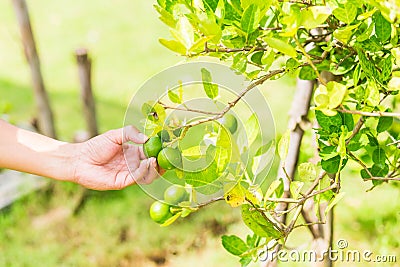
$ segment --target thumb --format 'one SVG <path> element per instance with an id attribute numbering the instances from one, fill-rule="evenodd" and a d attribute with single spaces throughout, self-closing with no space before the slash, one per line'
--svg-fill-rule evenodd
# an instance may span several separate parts
<path id="1" fill-rule="evenodd" d="M 126 142 L 131 141 L 138 144 L 142 144 L 146 142 L 148 138 L 147 136 L 142 133 L 135 127 L 131 125 L 119 129 L 111 130 L 105 133 L 105 135 L 117 144 L 121 145 Z"/>
<path id="2" fill-rule="evenodd" d="M 141 144 L 145 143 L 148 139 L 148 137 L 144 134 L 139 131 L 135 126 L 129 125 L 130 126 L 125 126 L 123 129 L 123 143 L 128 142 L 126 141 L 131 141 L 138 144 Z"/>

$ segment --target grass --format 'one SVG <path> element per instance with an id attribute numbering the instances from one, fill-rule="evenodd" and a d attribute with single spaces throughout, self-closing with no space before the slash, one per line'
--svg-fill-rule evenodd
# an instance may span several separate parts
<path id="1" fill-rule="evenodd" d="M 221 202 L 192 215 L 168 228 L 162 228 L 151 221 L 147 213 L 152 200 L 139 187 L 135 186 L 116 192 L 93 192 L 83 210 L 76 216 L 69 215 L 79 196 L 80 187 L 66 183 L 57 183 L 52 193 L 41 191 L 27 196 L 0 213 L 0 266 L 187 266 L 229 266 L 238 266 L 238 259 L 224 251 L 220 243 L 220 236 L 225 233 L 245 237 L 249 230 L 241 223 L 238 209 L 231 209 Z M 71 140 L 75 132 L 85 127 L 82 117 L 76 64 L 73 55 L 74 50 L 81 47 L 88 48 L 93 59 L 93 82 L 100 131 L 122 126 L 126 108 L 133 94 L 146 79 L 181 60 L 158 44 L 157 38 L 167 36 L 167 30 L 157 19 L 157 15 L 149 1 L 66 0 L 52 1 L 39 0 L 29 3 L 33 25 L 42 62 L 42 68 L 55 117 L 57 131 L 60 139 Z M 358 174 L 348 171 L 343 180 L 343 190 L 348 193 L 336 209 L 336 220 L 335 240 L 345 238 L 352 249 L 369 249 L 376 254 L 396 254 L 399 250 L 399 188 L 392 185 L 384 185 L 369 193 L 364 193 L 370 183 L 364 183 L 358 178 Z M 9 119 L 17 123 L 29 121 L 34 115 L 35 111 L 28 67 L 25 62 L 20 44 L 18 30 L 10 1 L 0 1 L 0 8 L 0 96 L 0 106 L 10 106 Z M 270 104 L 274 116 L 278 135 L 286 129 L 287 115 L 294 89 L 294 79 L 285 79 L 281 82 L 273 82 L 262 86 L 262 92 Z M 306 230 L 298 230 L 290 240 L 290 245 L 304 244 L 310 238 Z M 275 177 L 276 166 L 269 176 L 267 183 Z M 292 261 L 285 266 L 296 266 Z M 349 266 L 345 262 L 336 266 Z"/>

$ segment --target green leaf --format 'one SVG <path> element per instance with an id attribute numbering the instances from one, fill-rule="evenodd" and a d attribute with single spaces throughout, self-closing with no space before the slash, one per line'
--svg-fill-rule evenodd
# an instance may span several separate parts
<path id="1" fill-rule="evenodd" d="M 363 70 L 368 78 L 377 78 L 379 77 L 379 73 L 376 68 L 374 64 L 367 58 L 364 52 L 360 49 L 356 49 L 360 62 L 362 70 Z"/>
<path id="2" fill-rule="evenodd" d="M 252 259 L 252 257 L 250 256 L 244 256 L 246 257 L 242 257 L 239 261 L 241 265 L 241 267 L 245 267 L 249 265 L 251 263 Z"/>
<path id="3" fill-rule="evenodd" d="M 178 212 L 168 219 L 162 224 L 159 226 L 165 227 L 170 225 L 174 222 L 180 217 L 182 212 Z"/>
<path id="4" fill-rule="evenodd" d="M 244 10 L 250 6 L 251 4 L 255 4 L 256 5 L 262 10 L 269 8 L 272 2 L 272 0 L 241 0 L 241 5 Z"/>
<path id="5" fill-rule="evenodd" d="M 361 34 L 357 36 L 357 41 L 360 42 L 367 41 L 365 40 L 369 39 L 374 29 L 374 24 L 371 23 L 371 25 L 369 25 L 367 29 Z"/>
<path id="6" fill-rule="evenodd" d="M 159 19 L 163 22 L 168 26 L 171 28 L 175 28 L 176 24 L 176 20 L 174 19 L 173 15 L 172 15 L 163 8 L 159 6 L 155 5 L 154 6 L 155 8 L 160 15 Z"/>
<path id="7" fill-rule="evenodd" d="M 168 89 L 168 96 L 171 101 L 171 102 L 179 104 L 183 103 L 182 102 L 182 98 L 171 89 Z"/>
<path id="8" fill-rule="evenodd" d="M 251 61 L 259 65 L 262 65 L 262 60 L 264 53 L 264 51 L 256 51 L 258 52 L 253 53 L 251 57 Z"/>
<path id="9" fill-rule="evenodd" d="M 213 12 L 215 12 L 217 8 L 218 4 L 219 1 L 217 0 L 203 0 L 204 7 L 209 10 Z"/>
<path id="10" fill-rule="evenodd" d="M 274 141 L 272 140 L 267 143 L 261 146 L 257 151 L 255 155 L 256 156 L 260 156 L 270 151 L 271 151 L 272 145 L 273 143 L 274 145 Z"/>
<path id="11" fill-rule="evenodd" d="M 363 20 L 368 18 L 372 16 L 377 10 L 378 9 L 374 8 L 373 9 L 369 11 L 362 14 L 358 15 L 357 19 L 359 20 Z"/>
<path id="12" fill-rule="evenodd" d="M 197 12 L 197 17 L 193 16 L 193 19 L 197 25 L 197 26 L 200 31 L 200 32 L 204 34 L 204 37 L 212 38 L 211 41 L 215 43 L 217 43 L 220 41 L 222 33 L 221 26 L 217 23 L 215 14 L 214 13 L 208 12 L 199 12 L 198 14 Z"/>
<path id="13" fill-rule="evenodd" d="M 347 24 L 351 24 L 355 19 L 357 15 L 357 7 L 352 4 L 353 3 L 347 2 L 344 6 L 343 8 L 337 8 L 333 11 L 333 15 L 338 19 L 343 22 Z"/>
<path id="14" fill-rule="evenodd" d="M 187 50 L 191 48 L 194 43 L 194 30 L 187 17 L 183 16 L 181 17 L 180 17 L 176 25 L 176 31 L 172 30 L 171 31 L 176 38 L 184 45 Z"/>
<path id="15" fill-rule="evenodd" d="M 223 20 L 225 17 L 225 1 L 223 0 L 219 0 L 215 12 L 214 12 L 216 16 L 219 20 Z"/>
<path id="16" fill-rule="evenodd" d="M 271 184 L 267 190 L 266 195 L 265 193 L 264 199 L 270 198 L 275 192 L 281 184 L 281 180 L 274 180 Z"/>
<path id="17" fill-rule="evenodd" d="M 350 40 L 354 32 L 354 30 L 358 28 L 360 24 L 359 22 L 358 24 L 354 25 L 352 25 L 336 29 L 333 34 L 336 39 L 345 44 L 347 44 Z"/>
<path id="18" fill-rule="evenodd" d="M 183 207 L 182 210 L 181 217 L 184 218 L 190 215 L 193 211 L 192 209 Z M 190 201 L 188 204 L 190 205 Z"/>
<path id="19" fill-rule="evenodd" d="M 389 170 L 389 166 L 386 164 L 380 165 L 382 164 L 374 164 L 371 168 L 370 170 L 371 174 L 375 177 L 383 177 L 388 174 Z"/>
<path id="20" fill-rule="evenodd" d="M 242 53 L 239 53 L 234 56 L 233 61 L 232 68 L 240 73 L 244 73 L 246 71 L 247 65 L 247 60 L 246 56 Z"/>
<path id="21" fill-rule="evenodd" d="M 253 113 L 248 120 L 245 121 L 245 123 L 244 127 L 246 131 L 248 142 L 248 143 L 249 148 L 251 144 L 255 141 L 257 137 L 260 133 L 260 127 L 257 116 L 255 113 Z"/>
<path id="22" fill-rule="evenodd" d="M 346 145 L 346 138 L 347 132 L 345 127 L 343 126 L 341 127 L 342 131 L 342 132 L 339 138 L 338 144 L 337 151 L 341 158 L 345 158 L 347 152 Z"/>
<path id="23" fill-rule="evenodd" d="M 260 11 L 257 5 L 253 4 L 252 4 L 246 8 L 241 19 L 241 27 L 244 32 L 248 35 L 256 30 L 262 17 L 260 13 Z"/>
<path id="24" fill-rule="evenodd" d="M 163 124 L 166 117 L 166 115 L 165 108 L 161 105 L 158 103 L 153 102 L 155 101 L 150 101 L 143 103 L 143 104 L 141 108 L 142 114 L 149 120 L 156 123 L 161 125 Z"/>
<path id="25" fill-rule="evenodd" d="M 299 74 L 299 78 L 303 80 L 314 80 L 318 77 L 315 71 L 311 66 L 308 65 L 301 68 Z"/>
<path id="26" fill-rule="evenodd" d="M 330 126 L 335 126 L 340 127 L 342 124 L 342 117 L 338 114 L 337 114 L 334 116 L 327 116 L 322 112 L 318 110 L 316 110 L 315 113 L 318 124 L 324 129 L 328 130 L 332 127 Z"/>
<path id="27" fill-rule="evenodd" d="M 314 96 L 314 100 L 316 104 L 316 110 L 321 110 L 326 114 L 332 116 L 338 114 L 333 110 L 341 104 L 347 92 L 347 89 L 345 85 L 332 81 L 328 82 L 326 86 L 322 84 L 318 86 L 315 92 Z"/>
<path id="28" fill-rule="evenodd" d="M 296 49 L 291 46 L 291 45 L 284 41 L 283 40 L 271 37 L 265 37 L 264 40 L 270 47 L 275 49 L 282 53 L 287 55 L 295 59 L 297 58 L 297 54 Z"/>
<path id="29" fill-rule="evenodd" d="M 336 195 L 335 196 L 330 202 L 325 210 L 325 215 L 328 214 L 329 211 L 345 196 L 345 192 L 341 192 Z"/>
<path id="30" fill-rule="evenodd" d="M 386 157 L 386 155 L 385 150 L 379 147 L 375 149 L 372 155 L 372 159 L 374 163 L 381 166 L 385 165 Z"/>
<path id="31" fill-rule="evenodd" d="M 341 159 L 342 158 L 338 155 L 334 157 L 326 160 L 321 160 L 321 165 L 324 170 L 329 173 L 331 173 L 333 174 L 338 172 L 339 170 L 339 166 Z M 347 160 L 343 160 L 343 164 L 342 167 L 346 164 Z"/>
<path id="32" fill-rule="evenodd" d="M 213 161 L 207 168 L 201 171 L 195 172 L 185 172 L 184 174 L 184 178 L 186 183 L 191 185 L 198 191 L 204 194 L 212 194 L 217 192 L 222 189 L 221 186 L 215 183 L 214 182 L 218 179 L 220 175 L 217 168 L 217 162 Z"/>
<path id="33" fill-rule="evenodd" d="M 290 184 L 290 190 L 291 196 L 295 199 L 297 199 L 300 194 L 302 187 L 303 189 L 304 183 L 305 182 L 297 181 L 292 181 Z"/>
<path id="34" fill-rule="evenodd" d="M 377 127 L 377 132 L 380 133 L 385 131 L 389 129 L 393 123 L 394 120 L 393 117 L 386 117 L 382 116 L 381 118 L 380 116 Z"/>
<path id="35" fill-rule="evenodd" d="M 317 177 L 317 170 L 316 165 L 310 162 L 304 162 L 306 163 L 301 163 L 298 167 L 299 180 L 306 182 L 310 182 L 314 181 Z"/>
<path id="36" fill-rule="evenodd" d="M 378 38 L 381 42 L 385 42 L 386 41 L 390 38 L 391 34 L 391 23 L 384 18 L 379 11 L 373 15 L 375 26 L 375 33 Z"/>
<path id="37" fill-rule="evenodd" d="M 287 156 L 290 142 L 290 130 L 287 130 L 283 135 L 280 140 L 278 144 L 278 153 L 282 161 L 285 161 Z"/>
<path id="38" fill-rule="evenodd" d="M 378 106 L 380 103 L 380 96 L 379 89 L 375 81 L 371 80 L 369 80 L 366 88 L 367 102 L 370 106 Z"/>
<path id="39" fill-rule="evenodd" d="M 253 232 L 259 236 L 268 238 L 267 239 L 267 240 L 278 239 L 282 237 L 282 235 L 280 231 L 276 229 L 275 228 L 272 222 L 268 219 L 268 220 L 264 217 L 256 210 L 251 206 L 247 204 L 244 205 L 242 205 L 242 218 L 244 222 Z"/>
<path id="40" fill-rule="evenodd" d="M 327 90 L 329 98 L 329 108 L 332 109 L 333 109 L 339 106 L 342 102 L 346 94 L 347 90 L 346 86 L 342 84 L 338 83 L 334 81 L 330 81 L 332 82 L 328 82 L 327 86 Z"/>
<path id="41" fill-rule="evenodd" d="M 348 131 L 352 131 L 354 128 L 354 122 L 353 115 L 348 113 L 339 113 L 342 117 L 343 123 L 347 128 Z"/>
<path id="42" fill-rule="evenodd" d="M 200 38 L 190 47 L 189 51 L 192 52 L 199 52 L 203 50 L 204 50 L 204 46 L 206 42 L 213 38 L 213 36 L 205 36 Z"/>
<path id="43" fill-rule="evenodd" d="M 245 191 L 246 189 L 242 187 L 240 183 L 233 182 L 233 184 L 229 183 L 224 185 L 224 193 L 225 191 L 224 197 L 226 202 L 232 207 L 237 207 L 241 205 L 245 202 L 245 196 L 246 192 Z"/>
<path id="44" fill-rule="evenodd" d="M 376 137 L 372 136 L 371 134 L 367 134 L 368 139 L 370 147 L 371 146 L 379 146 L 379 143 Z"/>
<path id="45" fill-rule="evenodd" d="M 186 49 L 184 45 L 178 41 L 174 40 L 168 40 L 161 38 L 160 37 L 159 41 L 161 44 L 170 50 L 177 53 L 182 55 L 186 55 Z"/>
<path id="46" fill-rule="evenodd" d="M 207 69 L 203 68 L 202 67 L 201 71 L 204 90 L 206 94 L 209 98 L 214 99 L 218 96 L 218 85 L 213 83 L 212 84 L 212 79 L 211 74 Z"/>
<path id="47" fill-rule="evenodd" d="M 380 81 L 386 82 L 389 78 L 390 79 L 392 71 L 392 65 L 393 65 L 392 61 L 392 57 L 390 54 L 389 56 L 381 60 L 381 61 L 379 64 L 379 66 L 381 70 L 380 77 Z"/>
<path id="48" fill-rule="evenodd" d="M 301 23 L 300 25 L 305 27 L 307 30 L 313 29 L 319 26 L 325 22 L 327 18 L 331 15 L 331 9 L 325 6 L 312 6 L 302 10 L 300 14 L 301 18 Z"/>
<path id="49" fill-rule="evenodd" d="M 248 250 L 249 248 L 245 242 L 240 238 L 237 236 L 233 235 L 227 236 L 229 235 L 223 235 L 222 238 L 222 244 L 225 249 L 230 253 L 234 255 L 239 256 Z"/>

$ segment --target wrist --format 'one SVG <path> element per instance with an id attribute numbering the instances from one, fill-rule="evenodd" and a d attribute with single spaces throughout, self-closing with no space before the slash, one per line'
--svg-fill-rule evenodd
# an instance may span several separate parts
<path id="1" fill-rule="evenodd" d="M 57 150 L 52 151 L 50 156 L 49 177 L 59 180 L 64 181 L 75 182 L 76 178 L 76 174 L 77 164 L 79 160 L 79 156 L 80 144 L 62 143 Z"/>

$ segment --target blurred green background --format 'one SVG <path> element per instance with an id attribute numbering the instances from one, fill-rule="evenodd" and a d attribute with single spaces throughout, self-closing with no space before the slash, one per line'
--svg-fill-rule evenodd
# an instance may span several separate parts
<path id="1" fill-rule="evenodd" d="M 244 237 L 249 232 L 240 220 L 239 210 L 229 208 L 225 203 L 217 203 L 178 222 L 167 228 L 162 228 L 150 220 L 148 212 L 152 199 L 135 186 L 116 192 L 93 192 L 83 209 L 78 215 L 72 217 L 71 212 L 81 191 L 79 186 L 66 183 L 56 183 L 52 190 L 41 190 L 25 197 L 0 212 L 0 266 L 239 266 L 237 259 L 226 252 L 220 244 L 220 235 L 232 233 Z M 62 0 L 54 1 L 37 0 L 28 2 L 33 27 L 42 64 L 42 70 L 54 112 L 57 131 L 60 139 L 70 141 L 76 131 L 85 128 L 79 96 L 79 83 L 74 55 L 75 48 L 88 48 L 93 60 L 93 84 L 100 132 L 122 126 L 125 111 L 131 97 L 144 81 L 158 72 L 183 60 L 158 44 L 158 37 L 168 37 L 168 30 L 157 18 L 157 14 L 152 7 L 153 1 Z M 399 188 L 393 185 L 383 185 L 371 192 L 365 193 L 371 184 L 361 182 L 358 174 L 348 171 L 343 178 L 343 191 L 348 192 L 336 210 L 335 240 L 346 239 L 350 249 L 368 249 L 377 254 L 397 254 L 399 262 L 400 211 Z M 0 1 L 0 106 L 11 106 L 8 114 L 9 120 L 14 123 L 29 122 L 34 115 L 34 107 L 29 70 L 24 58 L 16 20 L 10 1 Z M 263 93 L 270 104 L 276 119 L 278 135 L 284 131 L 288 112 L 295 85 L 294 79 L 286 78 L 281 81 L 269 83 L 262 87 Z M 311 239 L 306 230 L 296 230 L 288 245 L 299 245 L 307 242 Z M 338 263 L 337 266 L 363 266 L 367 263 Z M 304 263 L 288 263 L 283 266 L 304 266 Z M 268 183 L 273 179 L 277 170 L 272 170 Z M 382 264 L 381 266 L 396 266 L 396 264 Z M 307 146 L 302 152 L 307 153 Z"/>

